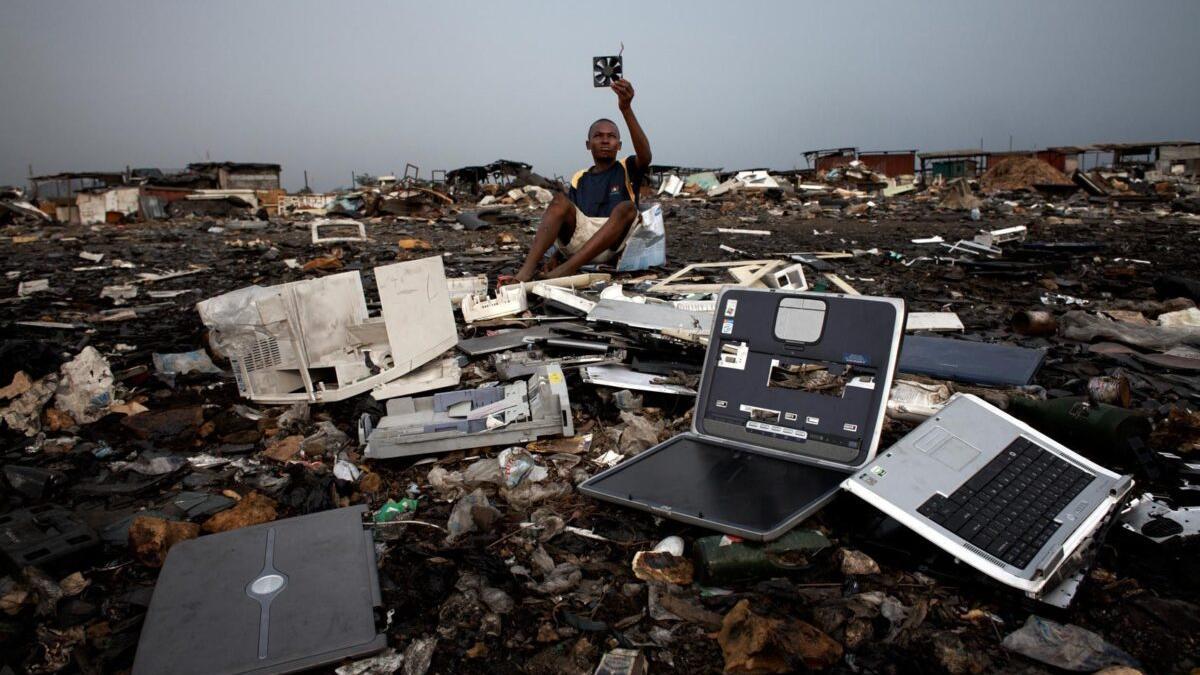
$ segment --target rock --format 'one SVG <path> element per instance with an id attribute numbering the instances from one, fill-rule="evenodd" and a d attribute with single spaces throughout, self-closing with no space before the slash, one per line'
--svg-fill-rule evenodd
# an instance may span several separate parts
<path id="1" fill-rule="evenodd" d="M 33 384 L 32 379 L 23 371 L 18 371 L 14 375 L 11 383 L 0 389 L 0 400 L 6 400 L 11 399 L 23 394 L 31 388 Z"/>
<path id="2" fill-rule="evenodd" d="M 146 516 L 142 516 L 134 519 L 129 528 L 129 545 L 135 559 L 149 567 L 162 567 L 169 549 L 178 542 L 196 538 L 200 531 L 199 525 L 193 523 L 172 521 Z"/>
<path id="3" fill-rule="evenodd" d="M 480 592 L 480 599 L 491 611 L 497 614 L 506 614 L 512 611 L 515 605 L 514 600 L 506 593 L 500 589 L 492 587 L 483 587 Z"/>
<path id="4" fill-rule="evenodd" d="M 990 660 L 980 652 L 976 650 L 969 651 L 957 635 L 942 632 L 935 635 L 932 642 L 935 656 L 944 669 L 952 675 L 978 674 L 988 671 L 991 665 Z"/>
<path id="5" fill-rule="evenodd" d="M 844 575 L 853 576 L 879 574 L 880 569 L 877 563 L 871 558 L 862 552 L 850 549 L 840 549 L 840 561 L 841 571 Z"/>
<path id="6" fill-rule="evenodd" d="M 336 675 L 390 675 L 397 672 L 401 669 L 404 659 L 403 654 L 398 652 L 394 649 L 389 648 L 376 655 L 349 663 L 334 670 Z"/>
<path id="7" fill-rule="evenodd" d="M 536 639 L 539 642 L 557 642 L 559 637 L 552 624 L 548 622 L 545 622 L 540 625 Z"/>
<path id="8" fill-rule="evenodd" d="M 613 402 L 620 411 L 634 412 L 643 409 L 643 397 L 626 389 L 622 389 L 613 393 Z"/>
<path id="9" fill-rule="evenodd" d="M 285 462 L 290 460 L 300 453 L 301 448 L 301 444 L 304 439 L 302 435 L 292 435 L 281 439 L 269 442 L 262 454 L 268 458 L 280 462 Z"/>
<path id="10" fill-rule="evenodd" d="M 35 436 L 41 429 L 41 411 L 46 404 L 54 395 L 58 385 L 58 376 L 52 374 L 36 382 L 10 402 L 8 406 L 0 409 L 0 418 L 12 429 L 23 433 L 27 436 Z"/>
<path id="11" fill-rule="evenodd" d="M 477 659 L 486 657 L 489 652 L 487 645 L 481 641 L 476 643 L 464 653 L 468 659 Z"/>
<path id="12" fill-rule="evenodd" d="M 363 474 L 359 482 L 359 490 L 366 494 L 378 494 L 384 491 L 385 486 L 383 478 L 379 474 L 368 471 Z"/>
<path id="13" fill-rule="evenodd" d="M 300 447 L 306 458 L 313 458 L 326 455 L 333 456 L 342 449 L 350 445 L 350 438 L 343 432 L 330 422 L 322 421 L 317 424 L 318 431 L 302 440 Z"/>
<path id="14" fill-rule="evenodd" d="M 447 539 L 452 542 L 469 532 L 478 531 L 487 532 L 502 515 L 499 510 L 492 506 L 486 495 L 480 487 L 460 499 L 452 508 L 447 527 L 448 534 Z"/>
<path id="15" fill-rule="evenodd" d="M 71 597 L 78 595 L 89 586 L 91 582 L 83 577 L 82 572 L 76 572 L 59 581 L 59 585 L 63 592 L 64 596 Z"/>
<path id="16" fill-rule="evenodd" d="M 275 501 L 257 492 L 252 491 L 244 497 L 232 508 L 217 514 L 205 521 L 202 528 L 205 533 L 218 533 L 272 521 L 276 519 L 277 515 Z"/>
<path id="17" fill-rule="evenodd" d="M 413 640 L 404 651 L 404 663 L 401 675 L 424 675 L 429 669 L 437 641 L 436 637 L 424 637 Z"/>
<path id="18" fill-rule="evenodd" d="M 642 415 L 621 411 L 620 416 L 624 423 L 624 427 L 621 431 L 617 441 L 619 452 L 627 456 L 636 455 L 658 443 L 658 425 Z"/>
<path id="19" fill-rule="evenodd" d="M 694 569 L 692 563 L 686 558 L 663 551 L 640 551 L 634 554 L 632 566 L 635 577 L 641 580 L 671 583 L 685 586 L 693 583 Z"/>
<path id="20" fill-rule="evenodd" d="M 546 576 L 545 580 L 539 584 L 530 583 L 526 585 L 536 592 L 547 595 L 560 595 L 576 587 L 582 579 L 582 571 L 576 566 L 569 563 L 559 563 Z"/>
<path id="21" fill-rule="evenodd" d="M 786 621 L 756 615 L 750 609 L 750 600 L 742 600 L 724 618 L 718 638 L 724 656 L 726 673 L 786 673 L 801 669 L 818 670 L 832 666 L 842 659 L 842 646 L 811 625 L 799 620 Z"/>
<path id="22" fill-rule="evenodd" d="M 42 416 L 43 426 L 46 432 L 52 433 L 64 430 L 76 428 L 78 423 L 70 414 L 57 408 L 48 407 L 43 410 Z"/>
<path id="23" fill-rule="evenodd" d="M 158 411 L 152 411 L 126 417 L 121 420 L 121 425 L 129 429 L 141 439 L 150 440 L 167 441 L 171 440 L 180 441 L 190 440 L 196 436 L 200 426 L 204 422 L 202 406 L 197 405 Z"/>

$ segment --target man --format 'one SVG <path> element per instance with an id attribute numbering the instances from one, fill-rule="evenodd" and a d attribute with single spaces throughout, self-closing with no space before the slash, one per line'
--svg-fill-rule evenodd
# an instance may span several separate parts
<path id="1" fill-rule="evenodd" d="M 612 84 L 636 153 L 618 162 L 618 154 L 622 146 L 619 127 L 609 119 L 599 119 L 590 126 L 585 146 L 592 154 L 594 165 L 575 174 L 567 194 L 557 193 L 544 213 L 525 262 L 514 278 L 518 281 L 531 281 L 545 253 L 555 244 L 565 259 L 544 274 L 545 279 L 571 275 L 585 264 L 608 262 L 618 258 L 639 215 L 637 193 L 652 157 L 648 140 L 631 108 L 634 90 L 629 81 L 621 79 Z"/>

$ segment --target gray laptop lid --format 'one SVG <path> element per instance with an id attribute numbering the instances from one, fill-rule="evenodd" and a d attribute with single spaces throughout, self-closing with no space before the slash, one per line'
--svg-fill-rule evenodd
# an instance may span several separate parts
<path id="1" fill-rule="evenodd" d="M 868 463 L 875 456 L 903 333 L 905 311 L 902 299 L 735 288 L 723 290 L 718 300 L 714 324 L 706 354 L 693 423 L 698 434 L 719 438 L 792 460 L 849 472 Z"/>
<path id="2" fill-rule="evenodd" d="M 385 638 L 376 631 L 374 608 L 381 604 L 371 532 L 363 530 L 364 505 L 322 512 L 201 537 L 172 546 L 162 569 L 144 622 L 133 669 L 133 673 L 277 673 L 292 672 L 376 652 L 387 646 Z"/>
<path id="3" fill-rule="evenodd" d="M 585 481 L 578 489 L 585 494 L 681 521 L 756 540 L 774 540 L 833 499 L 847 474 L 874 457 L 904 321 L 904 306 L 901 300 L 730 288 L 721 294 L 705 359 L 692 433 L 677 436 Z"/>

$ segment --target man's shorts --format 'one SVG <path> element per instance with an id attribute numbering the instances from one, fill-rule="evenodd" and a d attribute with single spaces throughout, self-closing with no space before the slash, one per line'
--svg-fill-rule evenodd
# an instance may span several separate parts
<path id="1" fill-rule="evenodd" d="M 575 227 L 570 240 L 565 244 L 558 242 L 559 249 L 568 257 L 572 256 L 582 248 L 601 228 L 607 221 L 609 217 L 588 217 L 576 205 L 575 210 Z M 591 263 L 606 263 L 619 258 L 631 236 L 641 224 L 641 217 L 639 213 L 616 248 L 604 251 L 592 259 Z"/>

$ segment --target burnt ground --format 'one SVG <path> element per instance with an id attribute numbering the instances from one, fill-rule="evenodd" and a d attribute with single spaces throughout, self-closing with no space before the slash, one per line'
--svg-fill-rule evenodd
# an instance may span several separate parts
<path id="1" fill-rule="evenodd" d="M 591 672 L 603 653 L 614 646 L 643 646 L 653 672 L 721 672 L 725 662 L 713 623 L 746 598 L 759 613 L 812 622 L 846 647 L 830 672 L 1058 672 L 1000 647 L 1002 637 L 1020 627 L 1031 613 L 1090 629 L 1138 659 L 1147 672 L 1186 672 L 1197 666 L 1198 589 L 1193 550 L 1163 547 L 1114 529 L 1073 606 L 1055 611 L 980 578 L 849 495 L 840 496 L 803 527 L 822 529 L 835 544 L 796 574 L 723 586 L 725 594 L 693 586 L 685 596 L 696 617 L 658 621 L 647 614 L 649 589 L 630 570 L 632 555 L 675 533 L 690 543 L 709 532 L 592 500 L 571 489 L 565 495 L 522 508 L 491 492 L 502 517 L 493 526 L 450 545 L 432 528 L 416 525 L 381 526 L 381 577 L 389 643 L 399 649 L 422 636 L 438 637 L 430 672 Z M 251 284 L 271 285 L 321 274 L 288 268 L 283 259 L 313 260 L 333 249 L 310 245 L 307 224 L 269 223 L 264 229 L 236 230 L 223 221 L 191 221 L 90 227 L 7 227 L 7 237 L 39 233 L 37 242 L 3 244 L 6 271 L 21 271 L 20 280 L 50 278 L 51 291 L 0 304 L 6 352 L 0 386 L 22 369 L 39 378 L 89 344 L 106 356 L 125 400 L 139 400 L 152 411 L 202 405 L 208 433 L 192 430 L 149 441 L 136 438 L 114 413 L 92 424 L 47 432 L 49 444 L 5 428 L 0 434 L 5 464 L 49 469 L 55 478 L 37 498 L 6 486 L 4 509 L 54 502 L 71 508 L 99 530 L 142 508 L 158 508 L 179 489 L 268 493 L 279 502 L 279 518 L 364 501 L 374 509 L 415 483 L 423 498 L 412 519 L 445 527 L 455 495 L 437 492 L 426 477 L 435 465 L 462 472 L 474 459 L 499 451 L 453 453 L 419 465 L 408 459 L 358 462 L 381 480 L 373 490 L 333 480 L 328 459 L 240 473 L 232 468 L 186 469 L 132 489 L 105 464 L 145 450 L 219 454 L 250 443 L 253 457 L 280 432 L 271 421 L 285 409 L 253 405 L 267 417 L 250 425 L 233 410 L 242 401 L 230 377 L 188 375 L 171 384 L 154 378 L 151 353 L 192 351 L 206 345 L 194 302 Z M 864 294 L 902 297 L 911 311 L 957 311 L 969 337 L 1050 349 L 1036 382 L 1052 396 L 1085 393 L 1087 378 L 1130 366 L 1087 353 L 1087 345 L 1058 338 L 1022 338 L 1007 327 L 1015 309 L 1038 308 L 1047 290 L 1093 301 L 1089 309 L 1157 298 L 1151 284 L 1160 274 L 1196 275 L 1200 223 L 1127 210 L 1059 222 L 1045 213 L 985 214 L 983 221 L 904 202 L 872 219 L 767 215 L 765 206 L 749 200 L 730 207 L 673 201 L 666 205 L 669 271 L 691 262 L 735 259 L 720 244 L 743 250 L 750 258 L 804 251 L 861 251 L 853 258 L 829 261 L 837 273 Z M 111 544 L 48 565 L 44 571 L 55 580 L 79 571 L 91 583 L 83 592 L 40 611 L 29 603 L 6 607 L 0 621 L 2 660 L 20 672 L 118 672 L 130 668 L 141 620 L 157 571 L 135 560 L 126 545 Z M 523 246 L 532 238 L 528 226 L 461 232 L 439 224 L 369 223 L 370 244 L 339 244 L 345 271 L 444 252 L 448 275 L 513 272 L 523 252 L 498 247 L 498 232 L 512 232 Z M 1041 269 L 996 275 L 926 259 L 905 267 L 903 262 L 938 250 L 909 240 L 938 234 L 949 241 L 1009 225 L 1029 225 L 1029 241 L 1103 241 L 1102 252 L 1051 258 Z M 147 289 L 198 289 L 129 320 L 102 322 L 96 312 L 115 309 L 98 291 L 137 272 L 181 269 L 190 264 L 208 268 L 199 274 L 147 284 Z M 576 468 L 594 474 L 589 458 L 615 445 L 607 432 L 621 424 L 610 394 L 570 379 L 577 433 L 593 433 L 595 445 Z M 1161 423 L 1172 408 L 1194 405 L 1200 381 L 1147 369 L 1133 375 L 1134 405 Z M 527 567 L 539 546 L 556 562 L 578 566 L 583 581 L 562 593 L 536 593 L 509 570 L 515 563 Z M 857 639 L 829 615 L 853 596 L 877 590 L 907 607 L 907 620 L 894 625 L 877 610 L 858 616 L 868 635 Z M 686 427 L 691 401 L 647 394 L 643 414 L 657 422 L 661 439 Z M 1137 474 L 1140 484 L 1178 495 L 1178 478 L 1170 472 L 1151 481 L 1131 458 L 1091 446 L 1077 450 L 1111 468 Z M 360 412 L 381 410 L 368 396 L 313 408 L 312 422 L 326 418 L 353 437 Z M 462 580 L 467 572 L 510 594 L 516 607 L 495 622 Z M 564 531 L 543 542 L 519 524 L 550 515 L 609 540 L 603 542 Z M 880 563 L 880 574 L 846 577 L 833 550 L 838 548 L 861 549 Z M 135 263 L 139 269 L 74 272 L 82 250 Z M 770 229 L 770 237 L 709 234 L 716 226 Z M 432 252 L 400 252 L 395 242 L 408 236 L 430 242 Z M 33 320 L 83 324 L 75 329 L 33 328 L 13 324 Z M 889 420 L 882 444 L 898 439 L 913 424 Z M 78 485 L 123 484 L 107 496 L 80 491 Z M 485 368 L 464 379 L 464 387 L 490 377 Z M 15 298 L 17 279 L 8 280 L 4 295 Z M 369 301 L 374 295 L 373 277 L 363 275 Z M 105 444 L 117 451 L 114 456 L 95 456 Z M 126 306 L 152 304 L 143 294 Z M 699 363 L 698 352 L 675 355 Z"/>

